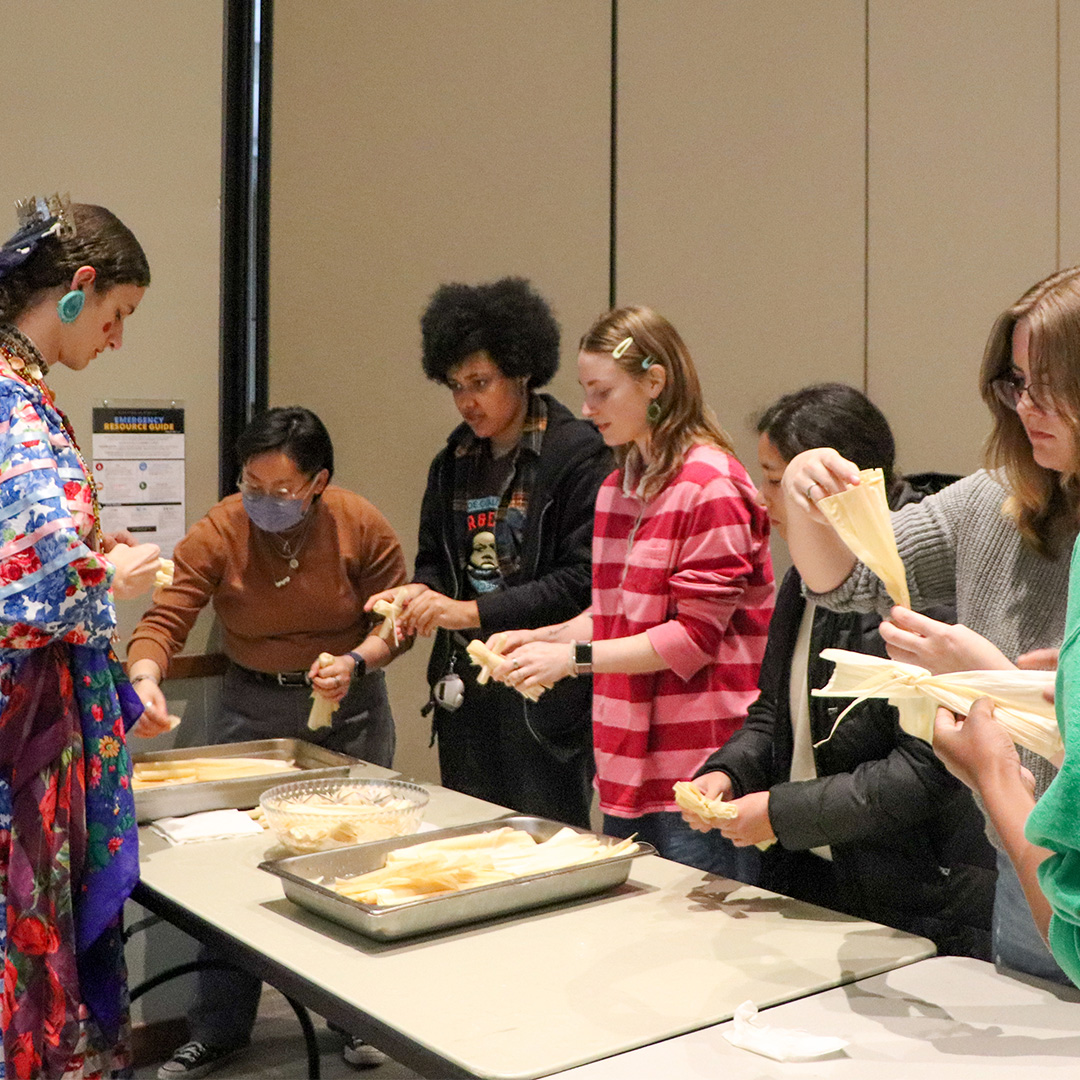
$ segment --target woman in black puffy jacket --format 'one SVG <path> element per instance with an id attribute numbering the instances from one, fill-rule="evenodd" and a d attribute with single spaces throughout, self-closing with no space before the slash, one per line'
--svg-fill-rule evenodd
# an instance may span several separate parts
<path id="1" fill-rule="evenodd" d="M 810 689 L 825 686 L 833 666 L 819 656 L 828 646 L 886 656 L 875 615 L 833 613 L 804 600 L 798 571 L 790 569 L 779 591 L 759 682 L 760 694 L 741 729 L 704 764 L 694 782 L 705 795 L 736 802 L 740 816 L 718 827 L 739 846 L 776 840 L 764 853 L 761 884 L 775 891 L 931 938 L 941 953 L 989 958 L 995 859 L 983 831 L 983 819 L 966 789 L 943 768 L 928 744 L 901 731 L 896 711 L 883 700 L 868 699 L 851 712 L 829 737 L 844 702 L 810 696 Z M 758 425 L 763 497 L 775 530 L 784 536 L 783 502 L 778 486 L 787 462 L 801 450 L 833 445 L 862 468 L 883 468 L 892 509 L 930 494 L 952 479 L 931 475 L 901 480 L 893 475 L 895 444 L 885 416 L 862 394 L 843 384 L 822 384 L 787 395 L 766 411 Z M 692 814 L 683 814 L 691 825 L 704 831 L 711 826 Z M 949 613 L 931 612 L 934 617 L 952 622 Z"/>

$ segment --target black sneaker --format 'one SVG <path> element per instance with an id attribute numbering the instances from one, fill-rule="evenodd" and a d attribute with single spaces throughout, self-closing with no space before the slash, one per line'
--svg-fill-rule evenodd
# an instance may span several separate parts
<path id="1" fill-rule="evenodd" d="M 157 1073 L 158 1080 L 194 1080 L 213 1071 L 235 1056 L 245 1047 L 226 1048 L 210 1046 L 197 1041 L 191 1041 L 177 1049 L 169 1060 L 160 1067 Z"/>

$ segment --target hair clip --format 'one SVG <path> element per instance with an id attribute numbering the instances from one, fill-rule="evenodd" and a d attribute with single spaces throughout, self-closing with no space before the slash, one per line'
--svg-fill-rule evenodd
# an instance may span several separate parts
<path id="1" fill-rule="evenodd" d="M 624 355 L 633 343 L 633 338 L 629 336 L 621 341 L 612 351 L 613 358 L 618 359 Z"/>
<path id="2" fill-rule="evenodd" d="M 24 233 L 36 233 L 39 240 L 51 235 L 56 235 L 62 239 L 72 239 L 76 234 L 76 227 L 70 212 L 70 195 L 55 193 L 44 198 L 32 196 L 15 202 L 15 207 L 19 226 L 17 235 Z"/>
<path id="3" fill-rule="evenodd" d="M 63 239 L 70 239 L 76 235 L 76 228 L 70 212 L 70 197 L 55 194 L 47 199 L 32 197 L 16 201 L 15 205 L 18 223 L 18 231 L 0 247 L 0 278 L 21 266 L 33 253 L 41 241 L 47 237 L 55 235 Z"/>
<path id="4" fill-rule="evenodd" d="M 650 354 L 642 358 L 641 365 L 642 370 L 647 370 L 656 362 Z"/>

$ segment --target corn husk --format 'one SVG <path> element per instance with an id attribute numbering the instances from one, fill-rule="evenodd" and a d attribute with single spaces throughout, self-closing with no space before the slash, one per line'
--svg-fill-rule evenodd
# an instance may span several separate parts
<path id="1" fill-rule="evenodd" d="M 673 789 L 676 802 L 681 809 L 693 814 L 705 821 L 714 822 L 730 821 L 738 817 L 738 809 L 731 803 L 719 799 L 709 800 L 693 783 L 682 781 L 676 783 Z"/>
<path id="2" fill-rule="evenodd" d="M 682 809 L 708 822 L 716 823 L 733 820 L 738 817 L 738 808 L 731 803 L 718 799 L 709 800 L 692 782 L 679 781 L 673 787 L 676 804 Z M 761 851 L 767 850 L 775 841 L 769 840 L 754 845 Z"/>
<path id="3" fill-rule="evenodd" d="M 268 775 L 280 772 L 300 771 L 293 762 L 279 759 L 213 757 L 136 762 L 133 767 L 133 789 L 137 791 L 188 783 L 218 781 Z"/>
<path id="4" fill-rule="evenodd" d="M 478 639 L 474 639 L 467 644 L 466 649 L 474 666 L 478 666 L 482 669 L 477 676 L 477 682 L 482 685 L 490 679 L 492 671 L 502 663 L 504 656 L 500 653 L 494 651 Z M 542 685 L 525 689 L 514 687 L 523 696 L 534 702 L 538 700 L 544 691 Z"/>
<path id="5" fill-rule="evenodd" d="M 524 876 L 614 857 L 638 849 L 632 838 L 613 845 L 604 844 L 598 837 L 563 828 L 541 844 L 523 830 L 505 828 L 409 846 L 389 853 L 383 868 L 355 877 L 337 879 L 330 888 L 360 903 L 382 906 L 399 904 Z"/>
<path id="6" fill-rule="evenodd" d="M 1054 685 L 1054 672 L 1017 669 L 955 672 L 935 676 L 924 668 L 865 654 L 826 648 L 820 656 L 836 664 L 828 685 L 811 693 L 819 697 L 852 697 L 857 699 L 840 714 L 832 731 L 854 707 L 869 698 L 885 698 L 899 710 L 902 729 L 932 744 L 934 715 L 938 704 L 960 715 L 966 715 L 977 698 L 988 697 L 993 701 L 995 719 L 1002 724 L 1016 743 L 1060 766 L 1064 750 L 1053 705 L 1046 701 L 1042 692 Z"/>
<path id="7" fill-rule="evenodd" d="M 313 690 L 311 695 L 312 703 L 307 723 L 307 727 L 312 730 L 332 726 L 332 717 L 339 707 L 339 702 L 330 700 Z M 318 660 L 320 668 L 324 668 L 333 662 L 335 658 L 332 654 L 324 652 L 319 654 Z"/>
<path id="8" fill-rule="evenodd" d="M 392 601 L 380 600 L 376 601 L 372 608 L 373 613 L 381 617 L 383 621 L 375 632 L 380 637 L 392 648 L 400 644 L 404 636 L 399 628 L 398 621 L 403 611 L 406 593 L 406 589 L 403 585 L 394 591 Z"/>
<path id="9" fill-rule="evenodd" d="M 898 552 L 885 490 L 883 472 L 880 468 L 860 471 L 860 483 L 837 494 L 820 499 L 816 504 L 845 544 L 859 560 L 882 580 L 893 602 L 908 609 L 911 605 L 905 569 Z"/>

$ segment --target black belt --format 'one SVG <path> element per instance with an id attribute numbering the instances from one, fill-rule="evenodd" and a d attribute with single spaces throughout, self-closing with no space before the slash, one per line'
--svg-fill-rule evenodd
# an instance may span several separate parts
<path id="1" fill-rule="evenodd" d="M 291 686 L 295 687 L 310 686 L 310 682 L 307 671 L 267 672 L 258 671 L 244 667 L 234 662 L 234 666 L 246 676 L 257 682 L 268 684 L 274 684 L 285 687 Z"/>

